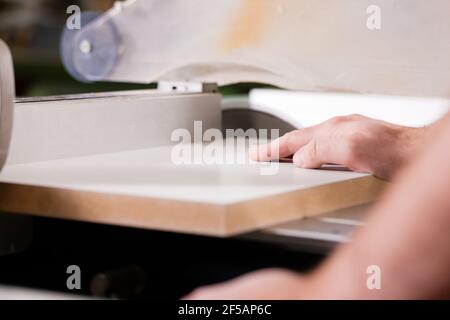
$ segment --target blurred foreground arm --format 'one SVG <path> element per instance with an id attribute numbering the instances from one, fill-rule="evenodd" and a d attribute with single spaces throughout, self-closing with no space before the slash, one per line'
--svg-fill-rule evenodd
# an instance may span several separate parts
<path id="1" fill-rule="evenodd" d="M 350 244 L 341 247 L 317 270 L 310 275 L 302 276 L 288 271 L 270 270 L 253 273 L 223 284 L 197 289 L 188 298 L 201 299 L 328 299 L 383 299 L 398 298 L 413 299 L 450 297 L 450 143 L 450 116 L 447 116 L 429 139 L 424 151 L 411 166 L 402 172 L 369 216 L 366 227 L 360 229 Z M 367 286 L 367 268 L 374 265 L 381 269 L 381 290 L 370 290 Z"/>

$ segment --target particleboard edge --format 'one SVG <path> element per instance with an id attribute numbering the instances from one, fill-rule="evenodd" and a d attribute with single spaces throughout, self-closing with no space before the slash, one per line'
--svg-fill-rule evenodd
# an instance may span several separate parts
<path id="1" fill-rule="evenodd" d="M 211 236 L 225 237 L 251 231 L 300 218 L 374 201 L 386 183 L 371 176 L 358 178 L 324 185 L 308 189 L 295 191 L 228 205 L 224 205 L 112 194 L 18 184 L 0 183 L 0 211 L 88 222 L 156 230 Z"/>
<path id="2" fill-rule="evenodd" d="M 227 208 L 226 233 L 230 235 L 251 231 L 302 218 L 323 214 L 323 213 L 372 202 L 377 199 L 388 183 L 372 176 L 365 176 L 359 178 L 322 185 L 312 188 L 300 190 L 235 204 L 232 205 Z"/>

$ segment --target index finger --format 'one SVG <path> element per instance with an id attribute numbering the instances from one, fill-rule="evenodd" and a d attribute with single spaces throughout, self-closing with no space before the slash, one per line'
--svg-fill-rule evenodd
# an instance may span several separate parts
<path id="1" fill-rule="evenodd" d="M 298 150 L 305 145 L 312 139 L 314 131 L 317 127 L 311 127 L 307 128 L 292 131 L 273 141 L 271 143 L 258 145 L 253 147 L 250 151 L 250 158 L 255 161 L 264 161 L 279 160 L 280 158 L 289 156 L 294 154 Z"/>

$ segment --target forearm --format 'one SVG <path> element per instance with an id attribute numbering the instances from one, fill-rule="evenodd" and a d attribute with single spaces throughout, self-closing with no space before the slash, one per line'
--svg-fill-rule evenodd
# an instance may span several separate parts
<path id="1" fill-rule="evenodd" d="M 310 277 L 311 289 L 307 291 L 318 298 L 426 298 L 441 297 L 450 294 L 450 200 L 449 196 L 450 184 L 450 118 L 444 120 L 432 129 L 439 129 L 438 135 L 432 134 L 434 141 L 422 157 L 399 176 L 399 180 L 373 210 L 366 227 L 356 235 L 351 244 L 342 248 L 322 267 Z M 369 265 L 378 265 L 381 270 L 381 290 L 369 290 L 366 285 L 368 275 L 366 271 Z M 309 293 L 304 292 L 308 298 Z"/>
<path id="2" fill-rule="evenodd" d="M 404 155 L 405 160 L 407 160 L 404 165 L 408 164 L 411 159 L 416 159 L 419 154 L 425 149 L 427 145 L 427 141 L 432 141 L 432 137 L 436 135 L 439 131 L 444 129 L 445 123 L 448 117 L 443 117 L 443 118 L 429 125 L 421 127 L 413 127 L 397 126 L 401 129 L 399 134 L 398 145 L 396 145 Z"/>

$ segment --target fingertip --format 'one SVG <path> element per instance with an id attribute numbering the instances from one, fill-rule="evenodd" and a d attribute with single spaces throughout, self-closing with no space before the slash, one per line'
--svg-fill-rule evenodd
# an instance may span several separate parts
<path id="1" fill-rule="evenodd" d="M 293 157 L 293 164 L 298 167 L 301 168 L 304 166 L 305 162 L 304 155 L 302 151 L 301 150 L 297 152 L 296 152 Z"/>
<path id="2" fill-rule="evenodd" d="M 249 156 L 250 160 L 255 161 L 259 161 L 259 147 L 257 146 L 251 146 L 249 149 Z"/>
<path id="3" fill-rule="evenodd" d="M 270 144 L 261 144 L 263 145 L 254 146 L 250 148 L 249 152 L 249 156 L 251 160 L 258 161 L 262 162 L 271 160 L 271 151 L 270 153 L 271 148 Z"/>

